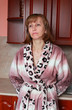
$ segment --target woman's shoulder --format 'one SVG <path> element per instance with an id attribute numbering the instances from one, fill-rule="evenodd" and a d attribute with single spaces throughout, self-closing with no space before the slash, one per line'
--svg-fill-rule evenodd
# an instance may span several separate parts
<path id="1" fill-rule="evenodd" d="M 24 44 L 16 53 L 16 55 L 23 54 L 24 50 L 28 45 L 29 44 Z"/>
<path id="2" fill-rule="evenodd" d="M 61 47 L 55 44 L 53 44 L 53 51 L 57 53 L 64 53 L 64 52 Z"/>

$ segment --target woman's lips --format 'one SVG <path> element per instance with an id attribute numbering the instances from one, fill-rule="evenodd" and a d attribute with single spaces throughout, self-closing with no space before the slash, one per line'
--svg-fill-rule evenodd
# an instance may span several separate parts
<path id="1" fill-rule="evenodd" d="M 31 34 L 35 35 L 33 34 L 39 34 L 37 32 L 35 32 Z"/>

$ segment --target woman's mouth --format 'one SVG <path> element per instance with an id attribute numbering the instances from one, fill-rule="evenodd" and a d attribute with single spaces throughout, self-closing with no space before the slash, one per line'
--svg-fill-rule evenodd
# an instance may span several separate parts
<path id="1" fill-rule="evenodd" d="M 31 34 L 35 35 L 33 34 L 39 34 L 37 32 L 35 32 Z"/>

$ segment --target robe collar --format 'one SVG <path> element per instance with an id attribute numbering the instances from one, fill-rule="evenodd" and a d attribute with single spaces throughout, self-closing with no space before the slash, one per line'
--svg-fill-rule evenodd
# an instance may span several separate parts
<path id="1" fill-rule="evenodd" d="M 23 54 L 25 67 L 26 69 L 26 71 L 30 79 L 36 83 L 40 83 L 38 84 L 43 85 L 43 82 L 40 78 L 40 77 L 44 72 L 48 64 L 52 53 L 52 49 L 53 49 L 52 43 L 51 43 L 48 41 L 47 41 L 44 46 L 41 57 L 40 58 L 38 62 L 36 68 L 34 65 L 34 61 L 32 51 L 32 44 L 27 44 L 24 48 L 24 53 Z"/>

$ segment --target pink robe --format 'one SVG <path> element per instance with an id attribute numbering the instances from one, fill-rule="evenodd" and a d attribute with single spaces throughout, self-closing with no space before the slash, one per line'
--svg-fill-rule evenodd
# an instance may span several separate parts
<path id="1" fill-rule="evenodd" d="M 72 78 L 70 70 L 68 65 L 67 60 L 64 53 L 61 49 L 61 48 L 55 45 L 50 43 L 51 42 L 47 42 L 44 47 L 43 50 L 43 51 L 36 67 L 34 65 L 32 51 L 31 47 L 33 46 L 30 44 L 25 45 L 17 52 L 15 57 L 12 63 L 9 75 L 9 77 L 12 83 L 16 89 L 16 90 L 18 94 L 18 100 L 16 110 L 59 110 L 58 105 L 58 96 L 60 96 L 67 88 L 71 82 L 71 78 Z"/>

